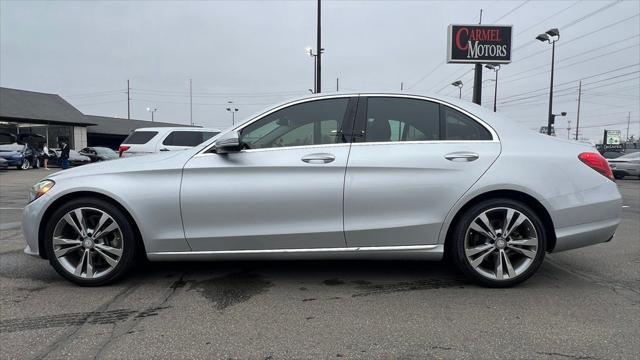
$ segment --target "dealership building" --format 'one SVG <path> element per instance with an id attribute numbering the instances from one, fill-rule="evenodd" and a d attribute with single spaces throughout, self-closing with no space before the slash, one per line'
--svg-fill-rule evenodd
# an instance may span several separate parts
<path id="1" fill-rule="evenodd" d="M 17 135 L 22 134 L 34 134 L 41 135 L 46 141 L 50 148 L 58 148 L 58 140 L 65 139 L 70 144 L 71 148 L 78 150 L 88 146 L 102 146 L 116 148 L 133 130 L 144 127 L 180 127 L 189 125 L 161 122 L 156 122 L 89 115 L 85 115 L 57 94 L 44 93 L 0 87 L 0 133 Z"/>

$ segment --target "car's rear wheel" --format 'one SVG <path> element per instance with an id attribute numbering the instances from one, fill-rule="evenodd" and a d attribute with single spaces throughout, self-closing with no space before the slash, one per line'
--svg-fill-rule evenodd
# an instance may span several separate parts
<path id="1" fill-rule="evenodd" d="M 83 198 L 70 201 L 55 211 L 46 225 L 45 234 L 45 249 L 51 264 L 60 275 L 77 284 L 85 286 L 95 286 L 102 285 L 115 281 L 125 275 L 132 268 L 136 255 L 136 241 L 135 234 L 127 218 L 119 208 L 103 200 L 91 198 Z"/>
<path id="2" fill-rule="evenodd" d="M 492 199 L 480 203 L 473 206 L 464 213 L 456 225 L 452 241 L 453 258 L 459 269 L 470 278 L 481 285 L 492 287 L 509 287 L 524 281 L 534 274 L 541 264 L 545 256 L 546 238 L 543 223 L 533 210 L 521 202 L 509 199 Z"/>

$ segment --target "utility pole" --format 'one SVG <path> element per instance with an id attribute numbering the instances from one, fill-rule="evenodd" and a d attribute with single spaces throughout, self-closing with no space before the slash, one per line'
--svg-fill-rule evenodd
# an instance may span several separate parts
<path id="1" fill-rule="evenodd" d="M 128 78 L 127 83 L 127 111 L 128 117 L 126 117 L 130 120 L 131 119 L 130 114 L 130 100 L 131 102 L 130 94 L 130 82 Z"/>
<path id="2" fill-rule="evenodd" d="M 192 93 L 192 79 L 189 79 L 189 85 L 190 103 L 190 125 L 192 126 L 194 125 L 193 120 L 193 116 L 192 109 L 193 111 Z"/>
<path id="3" fill-rule="evenodd" d="M 316 74 L 316 86 L 315 93 L 321 93 L 321 56 L 322 52 L 321 39 L 321 0 L 317 0 L 317 48 L 316 46 L 317 51 L 317 55 L 316 60 L 317 60 L 316 67 L 317 67 Z"/>
<path id="4" fill-rule="evenodd" d="M 630 112 L 628 112 L 628 122 L 627 126 L 626 137 L 627 141 L 629 141 L 629 136 L 630 120 Z"/>
<path id="5" fill-rule="evenodd" d="M 570 139 L 571 122 L 571 120 L 570 119 L 566 120 L 568 121 L 567 126 L 567 139 Z"/>
<path id="6" fill-rule="evenodd" d="M 577 107 L 576 127 L 575 139 L 576 141 L 580 139 L 578 137 L 579 135 L 579 124 L 580 116 L 581 96 L 581 80 L 579 83 L 578 106 Z"/>
<path id="7" fill-rule="evenodd" d="M 400 91 L 403 91 L 403 82 L 401 82 L 400 87 Z"/>
<path id="8" fill-rule="evenodd" d="M 474 80 L 473 93 L 473 97 L 472 102 L 481 105 L 482 89 L 482 64 L 478 63 L 475 66 Z M 480 14 L 479 25 L 482 21 L 482 14 L 484 10 L 480 9 Z"/>
<path id="9" fill-rule="evenodd" d="M 336 78 L 336 92 L 340 91 L 339 90 L 339 78 Z"/>

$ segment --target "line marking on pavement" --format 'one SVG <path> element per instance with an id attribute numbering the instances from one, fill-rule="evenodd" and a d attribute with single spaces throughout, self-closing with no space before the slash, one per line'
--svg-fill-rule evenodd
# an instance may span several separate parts
<path id="1" fill-rule="evenodd" d="M 11 207 L 0 207 L 0 210 L 22 210 L 25 208 Z"/>
<path id="2" fill-rule="evenodd" d="M 622 205 L 622 208 L 628 208 L 631 206 L 626 205 Z"/>

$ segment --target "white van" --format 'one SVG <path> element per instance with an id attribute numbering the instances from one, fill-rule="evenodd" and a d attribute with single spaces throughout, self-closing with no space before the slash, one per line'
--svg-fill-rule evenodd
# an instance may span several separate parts
<path id="1" fill-rule="evenodd" d="M 119 147 L 119 157 L 126 157 L 150 154 L 162 151 L 184 150 L 198 145 L 221 132 L 217 129 L 190 127 L 157 127 L 155 128 L 141 128 L 137 129 L 128 136 Z"/>

